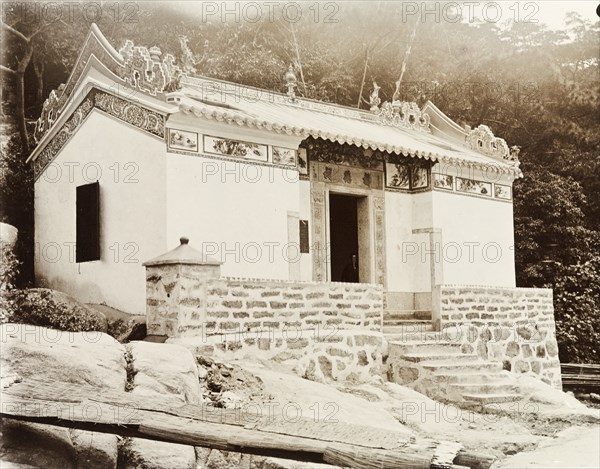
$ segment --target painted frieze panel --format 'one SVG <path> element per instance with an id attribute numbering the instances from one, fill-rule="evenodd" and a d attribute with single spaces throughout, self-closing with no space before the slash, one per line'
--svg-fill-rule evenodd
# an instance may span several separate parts
<path id="1" fill-rule="evenodd" d="M 454 178 L 452 175 L 448 175 L 436 173 L 432 173 L 433 186 L 434 188 L 452 191 L 454 188 Z"/>
<path id="2" fill-rule="evenodd" d="M 210 136 L 204 135 L 204 152 L 209 153 L 226 156 L 233 156 L 253 160 L 267 162 L 268 160 L 268 146 L 266 145 L 224 138 Z"/>
<path id="3" fill-rule="evenodd" d="M 296 150 L 277 146 L 272 146 L 272 163 L 276 164 L 288 166 L 296 166 Z"/>
<path id="4" fill-rule="evenodd" d="M 429 168 L 423 165 L 415 164 L 411 162 L 386 162 L 386 187 L 392 189 L 405 191 L 420 190 L 425 190 L 429 188 Z"/>
<path id="5" fill-rule="evenodd" d="M 506 200 L 512 200 L 512 189 L 509 185 L 494 184 L 494 197 L 499 199 Z"/>
<path id="6" fill-rule="evenodd" d="M 470 194 L 474 194 L 489 197 L 491 197 L 492 193 L 492 184 L 487 182 L 457 177 L 456 180 L 456 189 L 458 192 L 462 192 Z"/>
<path id="7" fill-rule="evenodd" d="M 410 177 L 411 181 L 411 189 L 424 189 L 429 187 L 428 170 L 426 167 L 420 166 L 410 166 L 411 173 Z"/>
<path id="8" fill-rule="evenodd" d="M 309 172 L 308 167 L 308 157 L 307 152 L 305 148 L 299 148 L 298 153 L 298 168 L 300 176 L 308 176 Z"/>
<path id="9" fill-rule="evenodd" d="M 197 152 L 198 150 L 198 133 L 186 131 L 175 129 L 169 129 L 168 144 L 170 148 L 174 149 Z"/>

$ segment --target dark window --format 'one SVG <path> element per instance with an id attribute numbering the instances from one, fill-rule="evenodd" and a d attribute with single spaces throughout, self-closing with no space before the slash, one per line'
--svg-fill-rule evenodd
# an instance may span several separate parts
<path id="1" fill-rule="evenodd" d="M 76 187 L 76 262 L 84 262 L 98 260 L 100 259 L 100 215 L 99 182 L 88 184 Z"/>
<path id="2" fill-rule="evenodd" d="M 308 220 L 299 220 L 299 231 L 300 249 L 300 253 L 309 253 L 309 241 Z"/>

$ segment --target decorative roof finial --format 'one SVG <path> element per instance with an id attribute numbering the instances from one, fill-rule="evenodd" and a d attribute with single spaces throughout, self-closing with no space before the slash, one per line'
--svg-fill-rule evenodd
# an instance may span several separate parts
<path id="1" fill-rule="evenodd" d="M 180 35 L 179 38 L 180 45 L 182 52 L 183 71 L 188 74 L 192 74 L 196 72 L 195 65 L 196 65 L 196 61 L 192 52 L 188 44 L 189 40 L 187 36 Z"/>
<path id="2" fill-rule="evenodd" d="M 519 146 L 515 145 L 511 147 L 510 148 L 510 160 L 513 161 L 519 161 L 518 157 L 521 150 Z"/>
<path id="3" fill-rule="evenodd" d="M 292 67 L 291 63 L 288 69 L 284 76 L 284 78 L 288 90 L 287 93 L 289 100 L 293 102 L 296 101 L 295 90 L 296 85 L 297 87 L 297 79 Z"/>
<path id="4" fill-rule="evenodd" d="M 392 97 L 392 102 L 401 100 L 400 99 L 400 89 L 401 81 L 399 80 L 395 82 L 396 87 Z"/>
<path id="5" fill-rule="evenodd" d="M 370 109 L 372 112 L 378 111 L 378 107 L 381 102 L 381 98 L 380 100 L 379 95 L 380 85 L 379 87 L 375 81 L 373 83 L 373 87 L 374 87 L 369 99 Z"/>

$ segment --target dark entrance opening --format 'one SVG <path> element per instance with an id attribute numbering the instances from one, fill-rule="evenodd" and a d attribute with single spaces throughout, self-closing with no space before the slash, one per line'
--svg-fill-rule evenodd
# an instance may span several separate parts
<path id="1" fill-rule="evenodd" d="M 360 281 L 358 273 L 358 264 L 361 259 L 357 257 L 356 271 L 352 267 L 352 255 L 358 255 L 359 251 L 358 234 L 357 197 L 335 194 L 330 194 L 329 198 L 331 271 L 331 281 L 343 281 L 356 282 Z"/>

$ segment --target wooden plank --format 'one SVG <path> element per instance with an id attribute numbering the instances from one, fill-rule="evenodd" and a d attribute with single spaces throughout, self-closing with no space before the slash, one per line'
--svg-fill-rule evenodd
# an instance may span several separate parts
<path id="1" fill-rule="evenodd" d="M 205 405 L 194 405 L 186 404 L 176 399 L 158 401 L 144 396 L 112 390 L 103 390 L 100 397 L 96 396 L 98 392 L 95 388 L 87 386 L 74 387 L 63 383 L 51 383 L 31 381 L 15 384 L 7 391 L 10 395 L 23 397 L 34 396 L 38 399 L 60 402 L 86 402 L 91 413 L 95 402 L 117 405 L 122 418 L 126 417 L 128 408 L 132 414 L 135 410 L 148 410 L 201 421 L 240 426 L 268 432 L 294 435 L 364 446 L 391 449 L 405 445 L 409 440 L 409 434 L 402 433 L 380 428 L 346 423 L 342 425 L 335 421 L 321 421 L 305 418 L 284 419 L 275 417 L 273 409 L 263 409 L 265 415 L 259 416 L 251 415 L 243 409 L 231 409 L 217 408 Z M 250 405 L 247 410 L 251 411 L 258 408 Z M 116 409 L 107 411 L 111 414 L 116 414 Z"/>
<path id="2" fill-rule="evenodd" d="M 598 390 L 600 389 L 600 365 L 596 364 L 561 364 L 561 376 L 563 386 L 572 388 Z"/>
<path id="3" fill-rule="evenodd" d="M 302 421 L 300 435 L 294 435 L 294 425 L 270 427 L 251 422 L 234 411 L 222 409 L 208 411 L 206 406 L 195 406 L 172 400 L 159 401 L 130 393 L 78 386 L 66 383 L 49 383 L 28 379 L 27 383 L 15 383 L 1 392 L 1 417 L 86 430 L 217 449 L 310 462 L 325 463 L 359 469 L 423 469 L 433 467 L 431 463 L 436 444 L 424 439 L 421 445 L 396 440 L 395 447 L 379 447 L 370 438 L 360 443 L 360 432 L 380 431 L 371 427 L 354 426 L 359 435 L 352 440 L 343 432 L 336 438 L 336 427 L 345 427 L 346 423 L 331 423 L 327 437 L 321 437 L 323 428 L 310 433 L 311 420 Z M 470 466 L 485 469 L 490 467 L 489 460 L 467 452 L 465 456 L 477 462 Z M 458 456 L 450 468 L 459 469 Z"/>

